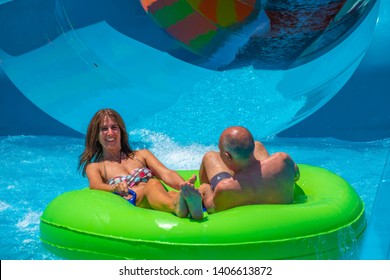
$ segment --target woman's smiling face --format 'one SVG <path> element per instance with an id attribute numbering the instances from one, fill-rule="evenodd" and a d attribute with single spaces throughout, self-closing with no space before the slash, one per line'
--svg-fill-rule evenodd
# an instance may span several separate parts
<path id="1" fill-rule="evenodd" d="M 110 150 L 115 149 L 119 149 L 120 151 L 121 145 L 121 132 L 119 127 L 115 121 L 111 118 L 107 116 L 105 116 L 102 123 L 100 127 L 99 137 L 99 141 L 103 148 L 104 149 L 108 149 Z"/>

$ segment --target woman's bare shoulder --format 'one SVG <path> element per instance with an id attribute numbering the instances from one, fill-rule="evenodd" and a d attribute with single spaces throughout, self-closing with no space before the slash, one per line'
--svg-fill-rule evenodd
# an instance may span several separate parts
<path id="1" fill-rule="evenodd" d="M 93 172 L 100 171 L 101 165 L 102 167 L 102 162 L 91 162 L 93 163 L 89 163 L 86 167 L 86 171 L 87 173 L 89 172 Z"/>
<path id="2" fill-rule="evenodd" d="M 145 159 L 146 158 L 150 157 L 152 155 L 153 157 L 153 153 L 146 149 L 139 149 L 141 150 L 137 150 L 133 152 L 136 157 L 141 157 Z"/>

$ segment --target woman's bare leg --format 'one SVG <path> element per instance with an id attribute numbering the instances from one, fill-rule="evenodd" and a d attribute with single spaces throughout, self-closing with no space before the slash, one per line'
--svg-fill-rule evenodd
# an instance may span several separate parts
<path id="1" fill-rule="evenodd" d="M 149 208 L 165 212 L 173 213 L 180 217 L 187 217 L 189 213 L 187 205 L 184 196 L 179 192 L 173 191 L 167 192 L 166 190 L 159 180 L 155 179 L 151 179 L 145 185 L 141 186 L 136 192 L 141 194 L 138 199 L 138 194 L 137 197 L 137 206 L 144 208 Z"/>
<path id="2" fill-rule="evenodd" d="M 198 190 L 197 191 L 194 187 L 187 185 L 185 185 L 181 187 L 181 194 L 184 198 L 187 204 L 189 212 L 190 212 L 191 216 L 194 220 L 199 220 L 203 219 L 203 211 L 202 198 Z"/>

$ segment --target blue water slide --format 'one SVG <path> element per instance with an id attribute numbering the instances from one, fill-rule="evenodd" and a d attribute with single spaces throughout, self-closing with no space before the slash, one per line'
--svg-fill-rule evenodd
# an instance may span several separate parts
<path id="1" fill-rule="evenodd" d="M 390 0 L 381 0 L 380 5 L 378 18 L 372 42 L 365 56 L 357 69 L 350 79 L 334 98 L 308 118 L 292 127 L 280 133 L 281 136 L 292 137 L 333 137 L 346 140 L 357 141 L 369 141 L 386 138 L 390 138 L 390 116 L 388 108 L 390 103 L 390 87 L 388 78 L 390 73 Z"/>
<path id="2" fill-rule="evenodd" d="M 212 71 L 174 57 L 181 46 L 145 13 L 138 1 L 119 0 L 115 1 L 38 0 L 33 2 L 26 0 L 2 1 L 0 3 L 0 94 L 2 118 L 0 123 L 2 135 L 25 134 L 48 134 L 82 136 L 92 113 L 103 107 L 111 107 L 119 111 L 128 123 L 166 132 L 177 139 L 189 139 L 196 128 L 199 132 L 199 137 L 214 141 L 220 130 L 234 123 L 246 125 L 259 137 L 277 133 L 294 126 L 280 134 L 290 136 L 328 136 L 334 133 L 338 138 L 371 139 L 390 137 L 389 118 L 385 105 L 388 98 L 386 76 L 389 72 L 389 31 L 388 14 L 390 1 L 337 0 L 333 1 L 295 1 L 298 8 L 307 3 L 308 14 L 317 15 L 315 9 L 337 11 L 328 25 L 318 32 L 319 24 L 311 30 L 288 26 L 275 37 L 275 33 L 257 34 L 250 39 L 246 50 L 237 54 L 237 59 L 223 71 Z M 275 15 L 303 17 L 297 8 L 285 7 L 284 1 L 270 0 L 263 7 L 272 25 L 280 27 Z M 212 133 L 201 131 L 202 125 L 212 119 L 214 124 Z M 335 4 L 327 10 L 323 8 L 324 3 Z M 174 117 L 180 130 L 170 124 Z M 274 42 L 283 42 L 277 50 Z M 200 108 L 192 113 L 193 106 Z M 283 57 L 283 61 L 275 61 L 279 57 Z M 330 100 L 327 107 L 320 108 Z M 318 113 L 308 117 L 319 109 Z"/>
<path id="3" fill-rule="evenodd" d="M 375 199 L 371 215 L 369 218 L 367 229 L 363 239 L 360 259 L 370 259 L 374 260 L 383 259 L 390 260 L 390 223 L 388 217 L 390 210 L 390 205 L 388 202 L 390 195 L 390 149 L 388 149 L 387 158 L 379 184 L 378 190 Z"/>
<path id="4" fill-rule="evenodd" d="M 2 70 L 0 74 L 1 82 L 1 98 L 8 101 L 1 104 L 2 107 L 11 103 L 13 107 L 7 122 L 20 118 L 14 123 L 19 124 L 26 120 L 26 133 L 32 132 L 30 125 L 36 126 L 34 116 L 43 116 L 42 112 L 50 116 L 49 120 L 50 128 L 57 126 L 56 120 L 79 132 L 85 132 L 87 123 L 95 111 L 103 107 L 113 107 L 128 120 L 135 120 L 141 115 L 149 115 L 166 107 L 181 94 L 180 90 L 189 86 L 201 75 L 205 75 L 207 71 L 171 57 L 166 53 L 174 44 L 161 29 L 152 23 L 137 1 L 92 1 L 40 0 L 34 1 L 18 0 L 1 2 L 0 9 L 0 54 Z M 11 131 L 1 133 L 10 134 L 21 131 L 11 126 Z M 30 100 L 34 105 L 28 110 L 21 110 L 26 108 Z M 10 111 L 7 107 L 5 113 Z"/>

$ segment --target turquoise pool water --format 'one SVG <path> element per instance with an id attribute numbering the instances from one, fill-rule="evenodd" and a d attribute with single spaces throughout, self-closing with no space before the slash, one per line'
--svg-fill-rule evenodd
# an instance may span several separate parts
<path id="1" fill-rule="evenodd" d="M 57 196 L 67 191 L 83 188 L 87 186 L 87 181 L 76 171 L 77 159 L 83 148 L 83 139 L 63 137 L 33 136 L 10 136 L 0 138 L 0 152 L 2 156 L 0 160 L 0 215 L 1 219 L 0 242 L 2 249 L 0 253 L 0 259 L 44 260 L 57 258 L 45 249 L 42 245 L 39 238 L 39 228 L 40 216 L 48 203 Z M 328 169 L 346 179 L 356 190 L 365 204 L 369 225 L 366 231 L 367 246 L 363 245 L 356 246 L 345 258 L 350 259 L 389 259 L 389 229 L 384 216 L 382 222 L 380 212 L 373 214 L 375 204 L 385 212 L 386 203 L 379 201 L 386 196 L 384 184 L 390 181 L 390 174 L 386 167 L 389 163 L 390 139 L 362 143 L 341 141 L 329 138 L 317 139 L 291 139 L 276 138 L 263 141 L 270 152 L 287 151 L 297 162 L 320 166 Z M 165 135 L 151 131 L 132 131 L 129 136 L 135 140 L 132 144 L 134 148 L 147 148 L 154 152 L 164 164 L 173 169 L 198 169 L 203 153 L 210 149 L 217 149 L 216 145 L 200 145 L 194 140 L 192 144 L 184 145 L 176 142 Z M 369 228 L 376 218 L 376 228 Z M 381 189 L 382 198 L 378 194 Z M 380 226 L 384 221 L 384 226 Z"/>

